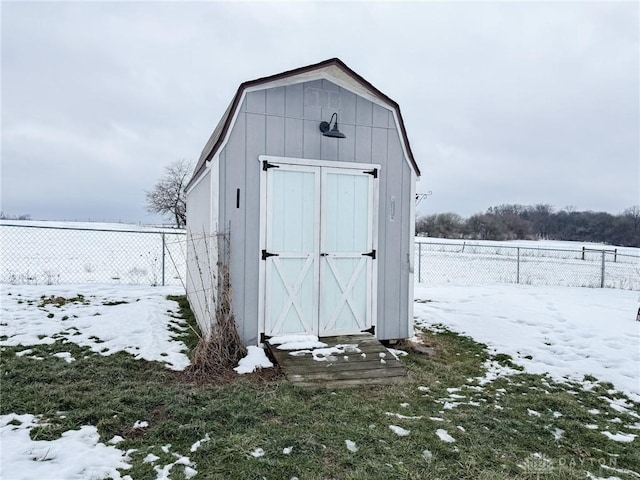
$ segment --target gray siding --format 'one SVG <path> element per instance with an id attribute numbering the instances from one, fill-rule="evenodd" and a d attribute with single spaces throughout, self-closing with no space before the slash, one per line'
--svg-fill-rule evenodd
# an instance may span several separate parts
<path id="1" fill-rule="evenodd" d="M 239 110 L 238 116 L 225 147 L 220 153 L 220 183 L 219 194 L 221 226 L 231 230 L 231 276 L 235 313 L 241 335 L 247 344 L 255 344 L 259 341 L 258 322 L 258 304 L 260 167 L 258 156 L 262 154 L 334 161 L 382 164 L 379 185 L 378 280 L 378 337 L 382 339 L 405 338 L 407 334 L 409 271 L 409 222 L 411 182 L 411 171 L 403 153 L 391 111 L 326 80 L 319 80 L 293 85 L 249 92 Z M 328 121 L 333 112 L 338 112 L 339 127 L 348 137 L 338 141 L 321 136 L 318 127 L 321 120 Z M 389 217 L 389 198 L 396 197 L 396 216 L 392 222 Z M 236 190 L 240 188 L 240 209 L 236 205 Z"/>
<path id="2" fill-rule="evenodd" d="M 186 289 L 187 295 L 191 308 L 195 315 L 202 333 L 208 337 L 211 328 L 214 292 L 213 287 L 214 283 L 210 275 L 212 271 L 211 264 L 215 265 L 215 252 L 210 251 L 217 243 L 209 236 L 212 232 L 211 225 L 211 172 L 208 171 L 190 193 L 187 199 L 187 225 L 188 233 L 186 249 L 187 259 L 187 268 Z"/>

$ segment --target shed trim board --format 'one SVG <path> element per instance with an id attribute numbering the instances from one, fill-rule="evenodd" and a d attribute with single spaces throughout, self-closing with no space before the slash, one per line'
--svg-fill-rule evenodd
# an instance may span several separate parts
<path id="1" fill-rule="evenodd" d="M 220 160 L 219 155 L 215 155 L 210 163 L 211 175 L 210 174 L 211 186 L 211 201 L 210 199 L 211 207 L 211 215 L 210 226 L 211 230 L 208 234 L 212 234 L 216 232 L 222 232 L 219 228 L 219 199 L 217 193 L 217 186 L 220 180 Z"/>
<path id="2" fill-rule="evenodd" d="M 416 255 L 415 250 L 415 226 L 416 204 L 415 200 L 410 203 L 410 209 L 409 222 L 410 228 L 409 237 L 410 241 L 409 256 L 409 276 L 408 299 L 408 305 L 414 305 L 415 297 L 414 299 L 415 269 L 415 259 Z M 408 311 L 408 338 L 414 337 L 414 321 L 411 307 Z M 417 179 L 415 174 L 412 170 L 411 175 L 411 194 L 410 199 L 416 199 L 416 189 Z"/>
<path id="3" fill-rule="evenodd" d="M 258 160 L 274 167 L 260 170 L 260 195 L 259 250 L 256 255 L 259 262 L 258 331 L 268 336 L 273 334 L 294 332 L 278 331 L 284 324 L 283 312 L 296 311 L 304 330 L 295 333 L 310 333 L 320 336 L 339 334 L 355 334 L 377 325 L 377 261 L 372 257 L 363 256 L 361 252 L 337 252 L 321 255 L 320 248 L 327 245 L 324 227 L 330 220 L 321 215 L 327 204 L 323 191 L 328 183 L 327 175 L 345 175 L 366 179 L 369 198 L 366 217 L 362 225 L 366 236 L 366 248 L 378 249 L 378 225 L 379 187 L 377 178 L 369 173 L 372 169 L 382 169 L 380 164 L 329 161 L 260 155 Z M 303 252 L 297 255 L 284 253 L 282 258 L 263 258 L 270 245 L 268 239 L 269 211 L 271 199 L 271 182 L 268 171 L 286 166 L 282 171 L 305 172 L 313 175 L 314 190 L 311 194 L 314 199 L 313 208 L 313 231 L 313 252 Z M 281 268 L 281 259 L 291 259 L 304 262 L 295 273 L 296 281 L 294 286 L 285 287 L 288 291 L 287 306 L 280 310 L 271 308 L 272 297 L 269 293 L 272 280 L 286 284 Z M 299 292 L 305 282 L 311 290 L 311 299 L 307 298 L 312 317 L 303 319 L 300 305 L 290 296 Z M 330 284 L 337 288 L 338 299 L 333 302 L 322 295 L 323 289 Z M 340 272 L 335 262 L 352 261 L 352 270 L 345 273 L 349 278 L 344 277 L 344 269 Z M 338 319 L 343 309 L 351 312 L 352 322 L 345 326 Z M 355 300 L 352 294 L 356 284 L 360 287 L 359 297 Z M 274 322 L 271 315 L 275 312 L 279 313 L 278 319 Z M 365 311 L 357 312 L 359 300 Z M 325 287 L 320 286 L 323 279 Z"/>
<path id="4" fill-rule="evenodd" d="M 212 158 L 225 147 L 236 122 L 247 93 L 259 90 L 289 85 L 311 80 L 324 79 L 330 81 L 343 88 L 363 97 L 393 113 L 395 128 L 401 140 L 401 146 L 404 156 L 410 168 L 416 177 L 420 177 L 420 171 L 413 156 L 399 106 L 396 102 L 384 94 L 362 77 L 345 65 L 341 60 L 334 58 L 320 63 L 247 82 L 241 84 L 223 117 L 205 147 L 196 166 L 194 175 L 185 188 L 186 194 L 190 191 L 199 177 L 206 171 Z M 212 146 L 211 141 L 215 140 Z"/>

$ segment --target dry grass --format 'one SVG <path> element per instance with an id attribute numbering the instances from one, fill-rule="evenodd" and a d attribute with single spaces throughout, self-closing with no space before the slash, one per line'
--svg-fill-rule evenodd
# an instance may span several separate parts
<path id="1" fill-rule="evenodd" d="M 206 337 L 201 337 L 195 349 L 192 360 L 192 364 L 184 371 L 184 377 L 188 380 L 198 383 L 213 383 L 218 384 L 227 383 L 237 377 L 233 369 L 243 357 L 247 355 L 247 350 L 238 332 L 232 307 L 232 292 L 229 269 L 229 259 L 228 236 L 219 235 L 220 240 L 226 242 L 221 251 L 225 253 L 218 263 L 218 270 L 219 288 L 215 311 L 215 319 L 210 335 Z"/>

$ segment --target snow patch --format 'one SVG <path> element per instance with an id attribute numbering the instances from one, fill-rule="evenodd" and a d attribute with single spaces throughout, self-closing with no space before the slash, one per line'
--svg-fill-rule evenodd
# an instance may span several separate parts
<path id="1" fill-rule="evenodd" d="M 389 429 L 391 429 L 396 435 L 401 436 L 408 436 L 410 433 L 410 431 L 403 428 L 399 426 L 393 425 L 389 425 Z"/>
<path id="2" fill-rule="evenodd" d="M 210 437 L 208 433 L 206 433 L 204 438 L 195 442 L 195 443 L 191 445 L 190 450 L 190 452 L 194 452 L 198 450 L 201 446 L 203 442 L 204 443 L 210 441 Z"/>
<path id="3" fill-rule="evenodd" d="M 345 440 L 345 443 L 347 450 L 353 453 L 356 453 L 358 450 L 358 448 L 354 441 L 349 440 Z"/>
<path id="4" fill-rule="evenodd" d="M 422 454 L 423 458 L 428 462 L 430 462 L 432 460 L 433 456 L 432 452 L 430 450 L 426 449 L 422 452 Z"/>
<path id="5" fill-rule="evenodd" d="M 265 454 L 264 450 L 261 448 L 257 448 L 251 452 L 249 454 L 255 458 L 259 458 L 264 456 Z"/>
<path id="6" fill-rule="evenodd" d="M 68 363 L 71 363 L 75 361 L 75 358 L 73 358 L 71 353 L 69 352 L 59 352 L 52 355 L 55 357 L 60 358 L 64 360 Z"/>
<path id="7" fill-rule="evenodd" d="M 339 356 L 342 356 L 344 360 L 348 360 L 346 353 L 360 353 L 364 355 L 358 347 L 358 344 L 339 344 L 333 347 L 327 347 L 325 343 L 323 347 L 310 349 L 308 348 L 289 352 L 290 355 L 295 356 L 302 356 L 310 354 L 314 360 L 322 362 L 327 361 L 333 362 L 337 361 Z"/>
<path id="8" fill-rule="evenodd" d="M 278 350 L 298 350 L 319 348 L 326 347 L 327 344 L 319 341 L 318 337 L 314 335 L 283 335 L 272 337 L 268 340 L 271 345 L 278 345 Z"/>
<path id="9" fill-rule="evenodd" d="M 185 353 L 186 347 L 183 342 L 175 339 L 175 333 L 170 329 L 185 329 L 184 320 L 175 317 L 171 312 L 176 309 L 177 303 L 167 299 L 167 295 L 181 295 L 180 287 L 155 287 L 119 284 L 86 284 L 82 285 L 15 285 L 3 286 L 0 300 L 0 316 L 7 321 L 2 333 L 8 338 L 0 341 L 0 345 L 7 346 L 54 344 L 56 340 L 67 341 L 88 348 L 101 355 L 108 356 L 120 351 L 126 352 L 138 359 L 162 362 L 172 370 L 182 370 L 191 363 Z M 47 304 L 40 306 L 25 307 L 24 301 L 32 300 L 37 305 L 41 303 L 41 298 L 62 297 L 69 299 L 77 298 L 79 294 L 84 295 L 84 302 L 71 302 L 58 306 Z M 72 357 L 68 352 L 53 354 L 70 363 Z M 17 353 L 23 355 L 33 353 L 28 349 Z M 108 304 L 115 301 L 122 301 L 127 303 L 115 305 Z"/>
<path id="10" fill-rule="evenodd" d="M 407 416 L 402 414 L 390 412 L 385 412 L 385 415 L 389 416 L 393 416 L 399 419 L 416 420 L 422 419 L 424 417 L 420 416 Z"/>
<path id="11" fill-rule="evenodd" d="M 409 354 L 405 351 L 391 348 L 387 347 L 388 352 L 395 357 L 396 360 L 400 358 L 398 357 L 403 357 L 408 355 Z"/>
<path id="12" fill-rule="evenodd" d="M 415 299 L 426 298 L 436 300 L 428 303 L 415 302 L 416 326 L 432 328 L 439 325 L 468 336 L 503 354 L 510 355 L 515 363 L 522 366 L 528 374 L 548 374 L 557 381 L 572 380 L 588 387 L 592 385 L 584 380 L 587 374 L 601 382 L 610 382 L 634 401 L 640 401 L 640 385 L 636 368 L 640 363 L 640 322 L 629 321 L 629 312 L 638 311 L 638 292 L 624 290 L 530 285 L 458 285 L 446 284 L 415 288 Z"/>
<path id="13" fill-rule="evenodd" d="M 60 438 L 51 441 L 43 440 L 30 440 L 30 429 L 40 425 L 37 417 L 29 414 L 9 414 L 0 416 L 0 478 L 15 479 L 50 478 L 54 470 L 57 478 L 87 478 L 87 474 L 91 471 L 91 478 L 110 478 L 118 480 L 123 478 L 118 470 L 131 468 L 126 453 L 113 446 L 108 446 L 99 442 L 99 435 L 95 426 L 82 426 L 77 430 L 70 430 L 63 433 Z"/>
<path id="14" fill-rule="evenodd" d="M 157 461 L 160 457 L 157 456 L 152 453 L 150 453 L 143 459 L 143 463 L 153 463 Z"/>
<path id="15" fill-rule="evenodd" d="M 274 367 L 272 363 L 267 357 L 264 350 L 257 346 L 249 346 L 247 349 L 247 355 L 239 361 L 238 366 L 233 369 L 239 374 L 243 374 L 252 373 L 258 369 Z"/>
<path id="16" fill-rule="evenodd" d="M 443 429 L 437 429 L 436 434 L 442 441 L 447 443 L 451 443 L 455 442 L 455 439 L 450 435 L 449 435 L 447 431 Z"/>
<path id="17" fill-rule="evenodd" d="M 611 440 L 618 442 L 627 443 L 633 442 L 637 435 L 628 433 L 620 432 L 614 434 L 608 431 L 602 431 L 601 433 Z"/>

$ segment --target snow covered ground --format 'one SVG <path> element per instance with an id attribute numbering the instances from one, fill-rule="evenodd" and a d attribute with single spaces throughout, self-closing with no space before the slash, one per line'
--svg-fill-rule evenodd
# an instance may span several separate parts
<path id="1" fill-rule="evenodd" d="M 498 352 L 510 355 L 529 372 L 538 374 L 547 373 L 556 379 L 568 379 L 582 381 L 585 375 L 591 375 L 602 381 L 607 381 L 634 399 L 640 402 L 640 322 L 635 321 L 639 303 L 638 293 L 624 290 L 514 285 L 462 286 L 448 285 L 416 288 L 416 302 L 414 310 L 417 325 L 429 326 L 443 325 L 453 331 L 467 335 Z"/>
<path id="2" fill-rule="evenodd" d="M 0 286 L 1 307 L 0 335 L 8 337 L 0 345 L 16 346 L 21 345 L 26 348 L 18 354 L 30 356 L 29 345 L 50 344 L 62 339 L 89 348 L 102 355 L 110 355 L 119 351 L 125 351 L 140 359 L 164 362 L 170 369 L 183 370 L 190 362 L 184 351 L 187 347 L 180 341 L 176 341 L 169 328 L 181 330 L 186 328 L 181 319 L 177 317 L 178 306 L 176 302 L 167 300 L 166 296 L 184 294 L 179 287 L 146 287 L 131 285 L 58 285 L 54 286 L 4 285 Z M 72 357 L 66 356 L 66 361 L 72 361 Z"/>
<path id="3" fill-rule="evenodd" d="M 441 325 L 487 344 L 493 352 L 509 354 L 530 373 L 549 373 L 554 378 L 581 381 L 587 390 L 593 383 L 582 379 L 590 374 L 600 381 L 608 381 L 635 401 L 640 401 L 640 322 L 635 321 L 639 293 L 621 290 L 515 285 L 466 286 L 447 285 L 416 288 L 415 318 L 418 326 L 433 326 Z M 175 339 L 171 330 L 185 328 L 183 321 L 174 317 L 178 304 L 166 299 L 167 294 L 182 294 L 180 287 L 147 287 L 131 285 L 1 285 L 0 346 L 23 346 L 17 354 L 38 360 L 29 347 L 62 339 L 86 346 L 103 356 L 124 350 L 136 358 L 164 362 L 169 369 L 183 369 L 188 363 L 183 344 Z M 100 442 L 95 426 L 85 425 L 64 433 L 61 438 L 52 441 L 30 440 L 29 431 L 40 423 L 38 418 L 27 413 L 0 416 L 0 478 L 45 478 L 51 471 L 64 472 L 64 478 L 93 479 L 110 477 L 131 480 L 128 476 L 117 471 L 129 467 L 129 452 L 118 449 L 116 437 L 106 444 Z M 167 478 L 174 464 L 185 465 L 185 474 L 196 475 L 196 467 L 184 453 L 175 453 L 176 461 L 172 464 L 155 466 L 159 478 Z M 455 432 L 441 429 L 435 433 L 444 442 L 455 442 Z M 267 359 L 252 349 L 244 368 Z M 612 441 L 635 442 L 635 436 L 610 433 Z M 617 399 L 610 407 L 618 411 L 627 411 L 628 403 Z M 398 435 L 410 435 L 410 430 L 395 425 L 389 427 Z M 444 411 L 459 401 L 453 392 L 443 407 Z M 63 353 L 55 355 L 72 366 L 74 358 Z M 358 451 L 353 441 L 346 449 Z M 487 375 L 486 381 L 491 381 L 496 371 Z M 391 413 L 398 418 L 418 418 Z M 425 450 L 425 459 L 432 454 Z"/>
<path id="4" fill-rule="evenodd" d="M 132 285 L 60 285 L 56 286 L 4 285 L 0 286 L 0 326 L 1 346 L 25 346 L 17 354 L 37 361 L 41 359 L 28 347 L 63 340 L 87 347 L 102 355 L 110 355 L 123 350 L 140 359 L 163 362 L 169 369 L 182 370 L 190 363 L 185 353 L 186 346 L 176 339 L 172 330 L 185 330 L 184 320 L 177 318 L 178 304 L 165 297 L 183 293 L 179 287 L 143 287 Z M 29 414 L 10 414 L 0 416 L 0 478 L 13 480 L 43 478 L 57 478 L 94 479 L 107 478 L 131 480 L 127 475 L 121 476 L 117 468 L 128 469 L 128 453 L 120 450 L 115 446 L 99 442 L 99 435 L 95 426 L 87 425 L 66 432 L 58 439 L 52 441 L 31 440 L 29 433 L 31 429 L 41 424 L 38 418 Z M 75 360 L 68 351 L 54 355 L 69 364 Z M 187 457 L 177 456 L 179 461 L 195 474 Z M 174 464 L 162 466 L 158 478 L 169 478 L 161 475 L 168 472 Z"/>

